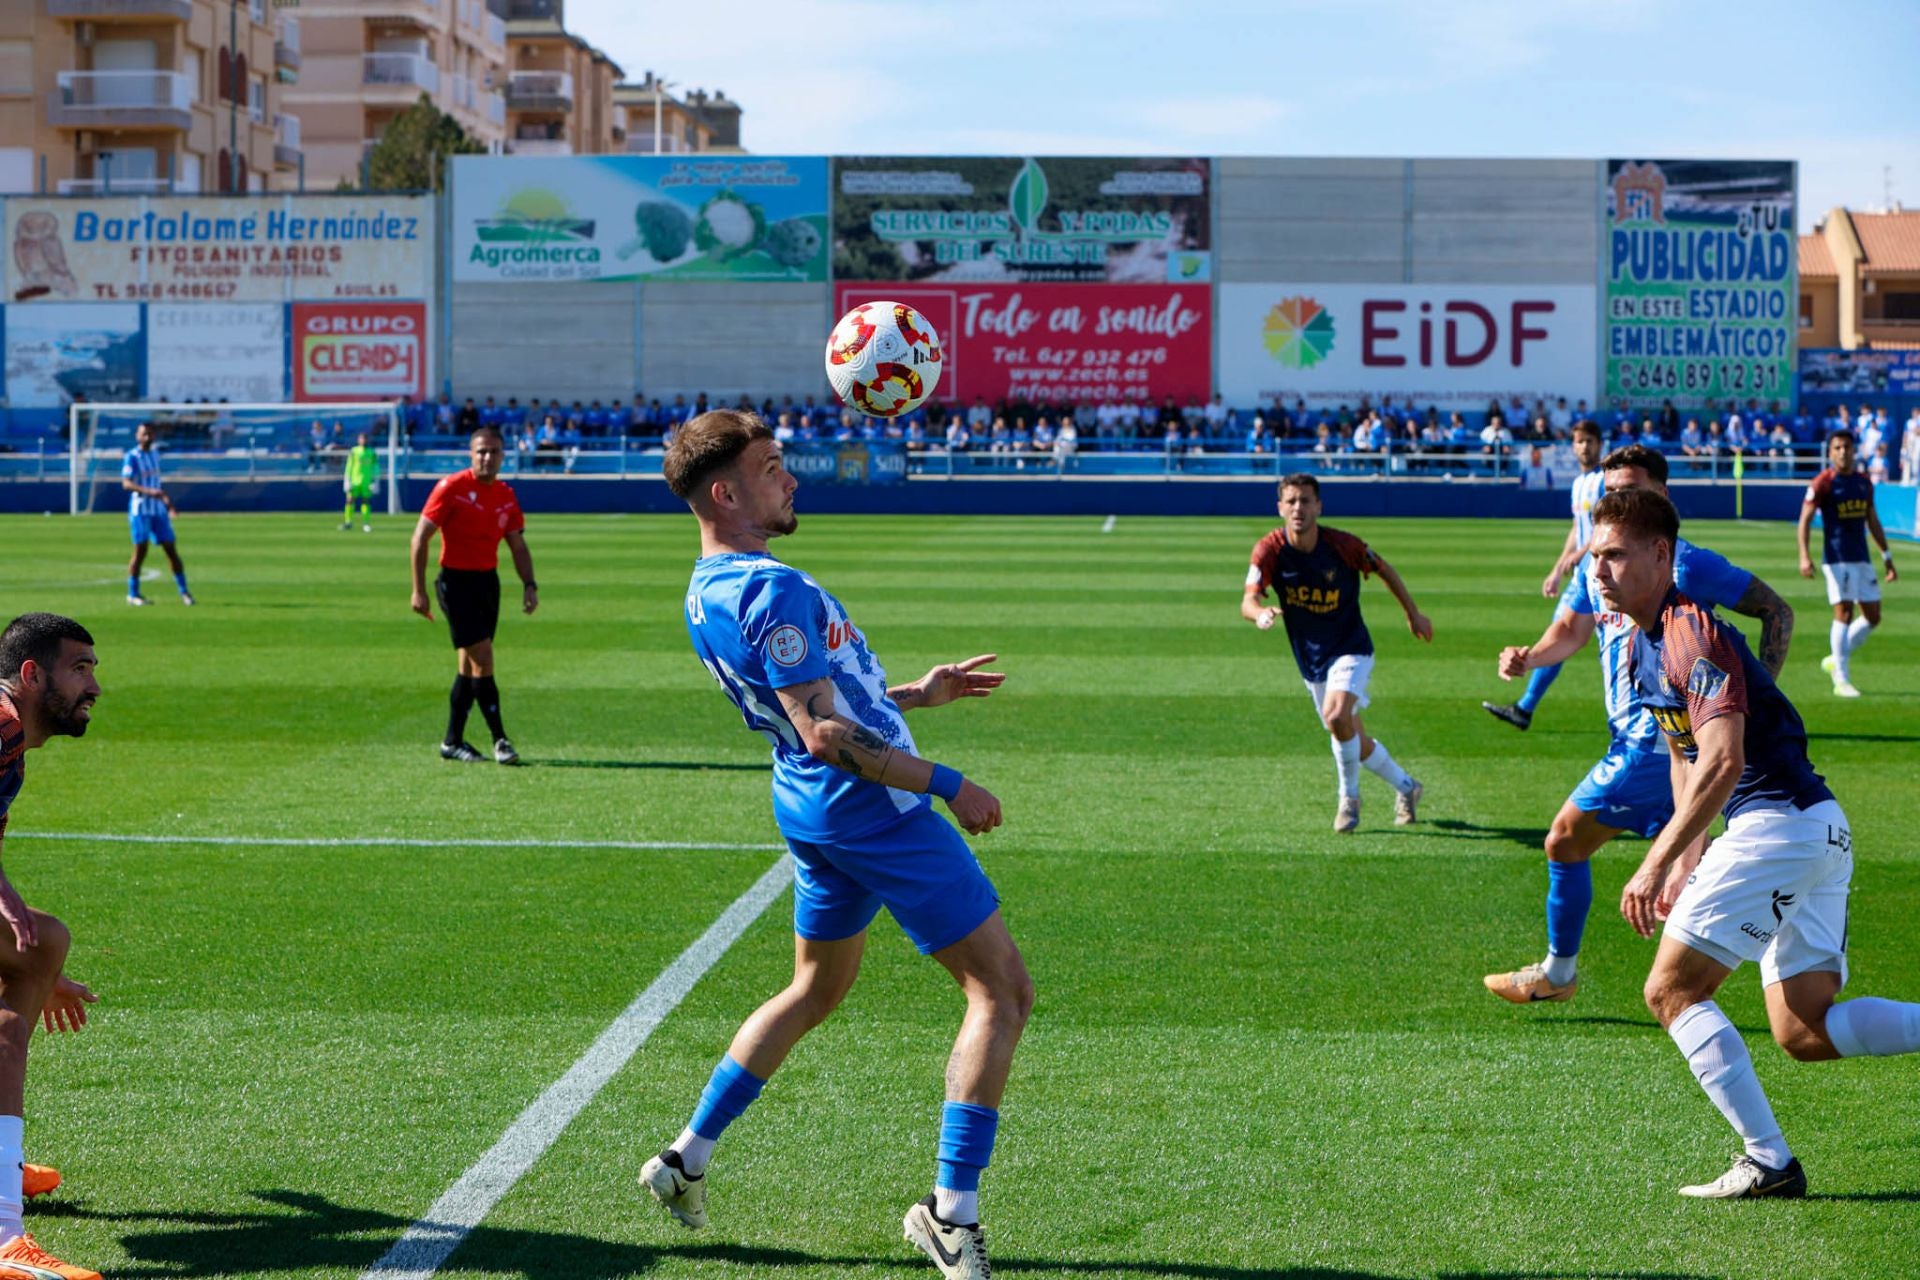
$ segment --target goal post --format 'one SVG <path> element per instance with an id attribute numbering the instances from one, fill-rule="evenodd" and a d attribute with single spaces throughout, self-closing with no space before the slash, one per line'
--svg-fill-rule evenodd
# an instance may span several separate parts
<path id="1" fill-rule="evenodd" d="M 301 494 L 300 509 L 310 506 L 312 489 L 341 482 L 346 455 L 363 433 L 383 455 L 381 480 L 388 515 L 400 514 L 400 482 L 405 444 L 399 402 L 293 402 L 246 404 L 145 402 L 72 404 L 68 409 L 69 514 L 91 514 L 104 492 L 120 493 L 122 461 L 142 423 L 152 425 L 166 483 L 221 484 L 239 487 L 282 483 L 289 494 Z"/>

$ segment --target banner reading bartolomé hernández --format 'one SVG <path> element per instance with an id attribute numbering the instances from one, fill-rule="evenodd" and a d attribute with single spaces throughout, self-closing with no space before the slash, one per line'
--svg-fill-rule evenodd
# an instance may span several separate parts
<path id="1" fill-rule="evenodd" d="M 1797 314 L 1797 237 L 1794 216 L 1796 172 L 1792 161 L 1610 160 L 1607 164 L 1602 252 L 1604 396 L 1642 404 L 1670 399 L 1683 409 L 1715 400 L 1790 401 L 1794 391 Z"/>

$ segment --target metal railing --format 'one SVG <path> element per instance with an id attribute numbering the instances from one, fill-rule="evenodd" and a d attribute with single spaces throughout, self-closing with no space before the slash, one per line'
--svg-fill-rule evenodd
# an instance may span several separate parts
<path id="1" fill-rule="evenodd" d="M 192 110 L 193 86 L 187 74 L 170 71 L 61 71 L 57 77 L 57 106 L 70 111 L 144 109 Z"/>
<path id="2" fill-rule="evenodd" d="M 497 45 L 504 45 L 506 41 L 506 26 L 505 21 L 488 11 L 484 16 L 482 27 L 487 43 Z"/>
<path id="3" fill-rule="evenodd" d="M 276 18 L 275 45 L 275 59 L 277 64 L 294 67 L 301 66 L 302 56 L 300 28 L 298 19 L 282 14 Z"/>
<path id="4" fill-rule="evenodd" d="M 504 126 L 506 119 L 506 103 L 503 95 L 498 92 L 490 92 L 482 95 L 483 115 L 490 124 Z"/>
<path id="5" fill-rule="evenodd" d="M 526 156 L 570 156 L 574 154 L 572 144 L 565 139 L 529 138 L 512 138 L 509 143 L 509 149 L 512 154 Z"/>
<path id="6" fill-rule="evenodd" d="M 108 194 L 165 194 L 184 189 L 171 179 L 159 177 L 115 178 L 109 174 L 102 177 L 58 180 L 56 191 L 61 195 L 90 196 Z"/>
<path id="7" fill-rule="evenodd" d="M 627 133 L 625 150 L 629 153 L 646 154 L 656 154 L 655 141 L 649 125 L 643 125 L 636 131 L 631 130 Z M 684 153 L 692 151 L 683 138 L 671 133 L 664 133 L 660 139 L 658 154 Z"/>
<path id="8" fill-rule="evenodd" d="M 283 114 L 275 114 L 274 119 L 276 144 L 296 151 L 302 149 L 301 121 L 299 117 Z"/>
<path id="9" fill-rule="evenodd" d="M 438 91 L 440 81 L 438 67 L 425 56 L 409 53 L 376 52 L 363 54 L 363 84 L 375 85 L 417 86 L 431 93 Z"/>
<path id="10" fill-rule="evenodd" d="M 557 100 L 571 106 L 574 96 L 574 82 L 571 73 L 547 71 L 516 71 L 509 74 L 506 90 L 508 104 Z"/>
<path id="11" fill-rule="evenodd" d="M 449 95 L 455 106 L 469 110 L 475 109 L 475 90 L 472 81 L 465 76 L 453 75 L 448 78 Z"/>

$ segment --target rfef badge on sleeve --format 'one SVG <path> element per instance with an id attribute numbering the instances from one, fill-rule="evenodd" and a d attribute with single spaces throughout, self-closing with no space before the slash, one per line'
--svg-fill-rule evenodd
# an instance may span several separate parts
<path id="1" fill-rule="evenodd" d="M 767 651 L 770 658 L 779 665 L 789 667 L 796 665 L 806 657 L 808 646 L 805 636 L 797 626 L 787 624 L 776 628 L 767 639 Z"/>
<path id="2" fill-rule="evenodd" d="M 1723 671 L 1704 657 L 1698 657 L 1690 670 L 1687 686 L 1689 693 L 1703 700 L 1710 700 L 1718 696 L 1725 688 L 1729 677 L 1727 672 Z"/>

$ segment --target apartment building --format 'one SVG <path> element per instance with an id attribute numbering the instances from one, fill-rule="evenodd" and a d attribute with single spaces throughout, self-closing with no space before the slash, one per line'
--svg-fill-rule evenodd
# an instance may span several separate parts
<path id="1" fill-rule="evenodd" d="M 617 85 L 613 94 L 615 105 L 625 110 L 627 129 L 624 150 L 636 154 L 711 152 L 740 152 L 740 107 L 720 91 L 695 90 L 682 97 L 675 96 L 650 70 L 642 81 Z"/>
<path id="2" fill-rule="evenodd" d="M 269 8 L 267 0 L 0 0 L 0 191 L 81 194 L 287 189 L 297 184 L 301 158 L 299 124 L 288 119 L 280 98 L 301 69 L 299 22 Z"/>
<path id="3" fill-rule="evenodd" d="M 1799 238 L 1799 342 L 1805 348 L 1892 349 L 1920 347 L 1920 211 L 1907 211 L 1896 205 L 1886 212 L 1855 212 L 1840 208 L 1831 209 L 1812 234 Z"/>
<path id="4" fill-rule="evenodd" d="M 517 155 L 540 156 L 613 153 L 623 149 L 628 136 L 624 111 L 615 104 L 614 88 L 623 72 L 607 55 L 579 36 L 565 29 L 562 0 L 509 0 L 507 33 L 509 65 L 506 87 L 509 151 Z"/>
<path id="5" fill-rule="evenodd" d="M 309 188 L 330 189 L 343 180 L 358 182 L 364 157 L 394 118 L 412 106 L 423 93 L 478 140 L 500 150 L 507 136 L 507 0 L 302 0 L 299 8 L 303 62 L 298 85 L 286 92 L 287 111 L 299 117 Z"/>

